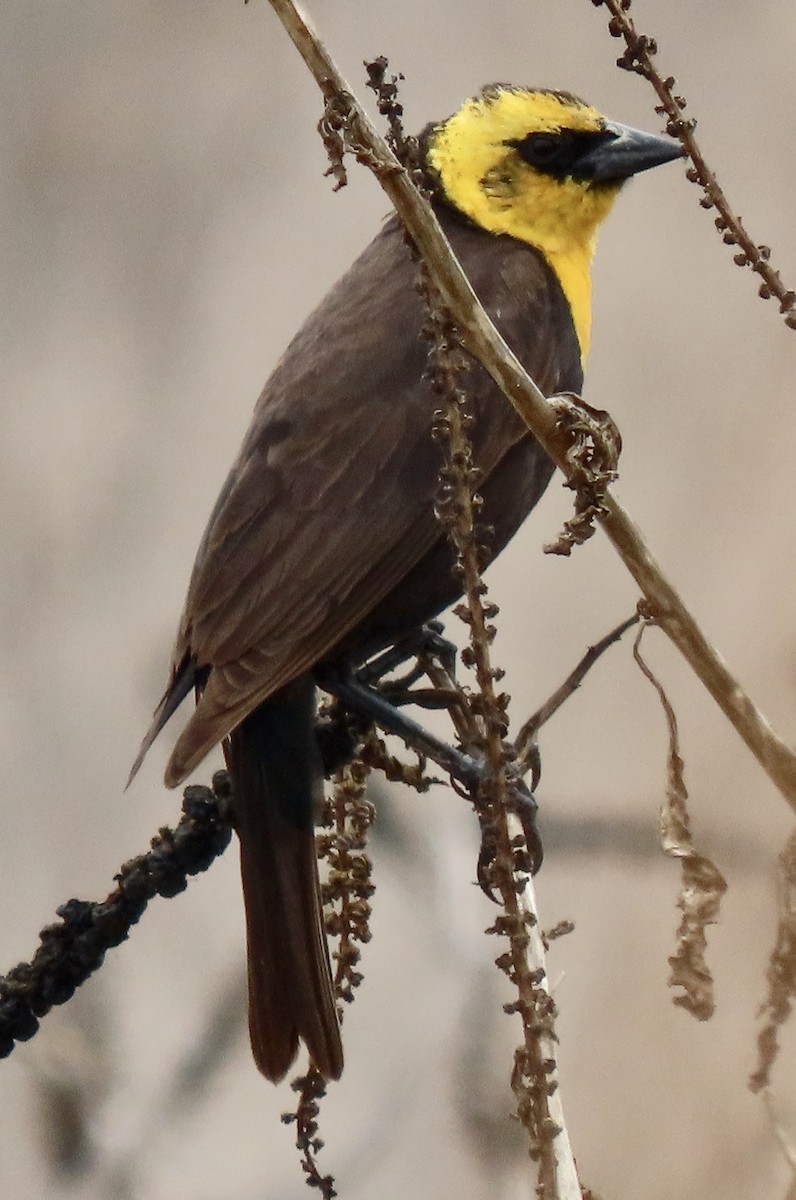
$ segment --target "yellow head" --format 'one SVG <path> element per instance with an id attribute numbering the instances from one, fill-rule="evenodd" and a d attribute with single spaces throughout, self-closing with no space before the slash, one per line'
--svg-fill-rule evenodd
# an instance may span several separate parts
<path id="1" fill-rule="evenodd" d="M 451 118 L 430 130 L 427 136 L 427 161 L 448 201 L 481 227 L 492 233 L 508 235 L 538 247 L 555 271 L 570 305 L 584 360 L 588 351 L 591 316 L 590 268 L 599 225 L 607 215 L 623 183 L 632 174 L 681 156 L 679 143 L 619 125 L 568 93 L 493 85 L 465 103 Z"/>

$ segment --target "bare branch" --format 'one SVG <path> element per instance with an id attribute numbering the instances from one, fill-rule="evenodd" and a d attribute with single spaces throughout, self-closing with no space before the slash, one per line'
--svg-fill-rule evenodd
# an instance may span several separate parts
<path id="1" fill-rule="evenodd" d="M 546 961 L 545 937 L 538 919 L 538 909 L 533 882 L 530 876 L 524 876 L 517 897 L 517 904 L 528 940 L 525 956 L 530 968 L 537 992 L 534 1014 L 538 1027 L 536 1033 L 539 1053 L 543 1069 L 541 1080 L 547 1091 L 546 1102 L 555 1152 L 555 1187 L 558 1200 L 582 1200 L 588 1193 L 582 1189 L 563 1112 L 561 1093 L 556 1081 L 557 1043 L 552 1018 L 556 1008 L 549 989 Z M 510 834 L 514 837 L 522 832 L 517 818 L 509 815 Z M 518 1052 L 515 1058 L 515 1075 L 527 1069 Z M 562 922 L 557 932 L 557 937 L 570 930 Z"/>
<path id="2" fill-rule="evenodd" d="M 796 1200 L 796 1147 L 792 1133 L 787 1132 L 775 1110 L 773 1097 L 770 1091 L 766 1090 L 762 1097 L 768 1120 L 776 1138 L 784 1159 L 790 1170 L 791 1174 L 790 1184 L 784 1200 Z"/>
<path id="3" fill-rule="evenodd" d="M 561 707 L 565 702 L 581 685 L 588 672 L 605 651 L 618 641 L 629 628 L 640 620 L 639 614 L 634 614 L 611 631 L 598 642 L 589 648 L 571 673 L 540 708 L 527 719 L 520 729 L 514 743 L 517 754 L 517 768 L 522 771 L 528 770 L 534 756 L 533 748 L 538 731 Z"/>

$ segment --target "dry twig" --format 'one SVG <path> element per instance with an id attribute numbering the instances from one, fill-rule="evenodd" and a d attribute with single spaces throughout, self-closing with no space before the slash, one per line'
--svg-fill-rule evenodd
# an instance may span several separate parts
<path id="1" fill-rule="evenodd" d="M 538 1191 L 541 1200 L 552 1200 L 580 1190 L 571 1150 L 564 1131 L 563 1113 L 555 1079 L 555 1004 L 547 989 L 542 940 L 527 868 L 528 852 L 523 826 L 511 816 L 514 802 L 510 775 L 514 749 L 504 740 L 508 730 L 507 695 L 495 689 L 503 671 L 492 666 L 491 651 L 497 606 L 489 601 L 480 570 L 487 556 L 477 518 L 481 500 L 475 489 L 480 475 L 472 459 L 468 430 L 471 423 L 466 396 L 458 382 L 468 367 L 450 318 L 424 278 L 432 339 L 431 384 L 444 407 L 436 415 L 434 432 L 443 449 L 444 461 L 436 511 L 456 553 L 454 573 L 460 577 L 464 598 L 454 611 L 469 628 L 469 645 L 462 654 L 463 662 L 474 671 L 478 691 L 462 690 L 461 717 L 468 727 L 465 744 L 482 758 L 484 769 L 478 785 L 470 791 L 490 859 L 485 871 L 490 887 L 499 893 L 504 910 L 489 931 L 507 937 L 510 948 L 496 961 L 517 989 L 517 999 L 505 1009 L 521 1015 L 524 1040 L 516 1052 L 511 1084 L 517 1101 L 517 1114 L 529 1137 L 531 1157 L 539 1163 Z M 549 1104 L 552 1094 L 557 1094 L 556 1119 Z"/>
<path id="2" fill-rule="evenodd" d="M 640 643 L 646 627 L 644 623 L 637 634 L 633 649 L 635 661 L 657 692 L 666 716 L 669 738 L 667 761 L 667 792 L 660 816 L 661 841 L 665 854 L 681 861 L 682 881 L 677 903 L 682 915 L 677 934 L 677 949 L 668 961 L 672 969 L 669 981 L 671 987 L 682 990 L 674 996 L 674 1003 L 684 1008 L 699 1020 L 708 1020 L 715 1011 L 713 979 L 706 961 L 706 926 L 717 923 L 721 899 L 728 886 L 719 870 L 707 856 L 696 850 L 691 835 L 683 761 L 680 755 L 678 730 L 676 716 L 663 687 L 641 656 Z"/>
<path id="3" fill-rule="evenodd" d="M 563 704 L 581 685 L 585 677 L 603 653 L 619 640 L 630 627 L 638 622 L 640 618 L 638 614 L 634 614 L 616 627 L 596 643 L 589 648 L 573 670 L 542 706 L 525 721 L 516 737 L 514 743 L 517 757 L 517 766 L 523 772 L 535 763 L 537 757 L 535 748 L 538 731 L 560 708 Z"/>
<path id="4" fill-rule="evenodd" d="M 565 434 L 568 442 L 567 459 L 570 468 L 565 485 L 575 492 L 575 516 L 565 522 L 564 530 L 555 541 L 544 546 L 544 553 L 569 557 L 574 547 L 582 544 L 595 533 L 595 520 L 604 512 L 603 503 L 608 486 L 618 478 L 617 466 L 621 449 L 621 435 L 610 414 L 586 404 L 580 397 L 569 393 L 561 393 L 551 398 L 550 403 L 559 414 L 558 421 L 560 431 Z"/>
<path id="5" fill-rule="evenodd" d="M 673 76 L 663 77 L 653 62 L 658 49 L 656 39 L 637 32 L 629 11 L 632 0 L 591 0 L 595 7 L 605 6 L 611 13 L 608 27 L 611 37 L 624 39 L 627 49 L 616 61 L 621 69 L 638 74 L 649 81 L 659 99 L 654 111 L 667 118 L 665 131 L 681 141 L 692 164 L 685 173 L 689 181 L 700 186 L 703 194 L 699 204 L 706 209 L 716 209 L 715 226 L 725 244 L 738 247 L 733 257 L 737 266 L 748 267 L 762 279 L 757 292 L 762 299 L 776 298 L 787 325 L 796 330 L 796 293 L 784 285 L 778 272 L 770 264 L 770 248 L 753 240 L 732 208 L 714 173 L 707 163 L 695 137 L 696 120 L 684 116 L 687 103 L 684 97 L 673 92 L 676 82 Z"/>
<path id="6" fill-rule="evenodd" d="M 363 978 L 357 968 L 360 958 L 360 945 L 369 941 L 370 899 L 375 889 L 371 881 L 371 864 L 365 853 L 368 832 L 374 818 L 373 805 L 363 797 L 371 766 L 356 758 L 336 772 L 334 795 L 326 804 L 323 825 L 332 832 L 317 837 L 319 857 L 329 864 L 328 878 L 323 890 L 327 932 L 337 946 L 332 956 L 335 961 L 334 988 L 338 1001 L 350 1003 Z M 308 1185 L 319 1190 L 325 1200 L 332 1200 L 336 1195 L 333 1176 L 320 1173 L 316 1159 L 324 1143 L 318 1135 L 319 1105 L 326 1093 L 326 1081 L 313 1065 L 306 1074 L 294 1080 L 290 1086 L 299 1096 L 295 1112 L 283 1114 L 283 1123 L 296 1125 L 296 1139 Z"/>

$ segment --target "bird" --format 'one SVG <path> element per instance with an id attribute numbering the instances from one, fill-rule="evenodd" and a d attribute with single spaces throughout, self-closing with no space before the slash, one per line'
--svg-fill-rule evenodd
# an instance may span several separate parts
<path id="1" fill-rule="evenodd" d="M 323 790 L 323 764 L 315 733 L 317 678 L 332 663 L 360 664 L 443 612 L 461 594 L 450 547 L 434 511 L 442 453 L 430 434 L 438 401 L 427 378 L 426 314 L 416 286 L 418 269 L 397 218 L 392 216 L 298 331 L 267 381 L 199 545 L 179 626 L 166 687 L 131 773 L 132 779 L 157 734 L 192 690 L 197 702 L 169 757 L 164 783 L 177 786 L 222 742 L 233 785 L 233 822 L 239 841 L 247 929 L 249 1030 L 255 1064 L 274 1083 L 284 1079 L 303 1041 L 315 1068 L 328 1080 L 340 1078 L 343 1052 L 320 895 L 313 826 Z M 417 140 L 420 168 L 435 215 L 485 309 L 544 394 L 581 393 L 591 327 L 591 265 L 597 233 L 626 179 L 682 155 L 679 142 L 617 123 L 567 91 L 492 83 L 470 98 L 448 119 L 428 125 Z M 466 383 L 483 521 L 491 528 L 490 557 L 500 552 L 540 499 L 554 466 L 481 365 L 473 361 Z"/>

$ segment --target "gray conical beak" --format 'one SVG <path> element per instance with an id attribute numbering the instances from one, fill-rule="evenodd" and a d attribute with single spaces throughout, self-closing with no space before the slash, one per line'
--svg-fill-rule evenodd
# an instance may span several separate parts
<path id="1" fill-rule="evenodd" d="M 605 135 L 581 157 L 578 163 L 578 175 L 598 183 L 620 182 L 638 173 L 674 160 L 683 156 L 685 152 L 680 143 L 670 138 L 647 133 L 615 122 L 606 122 Z"/>

